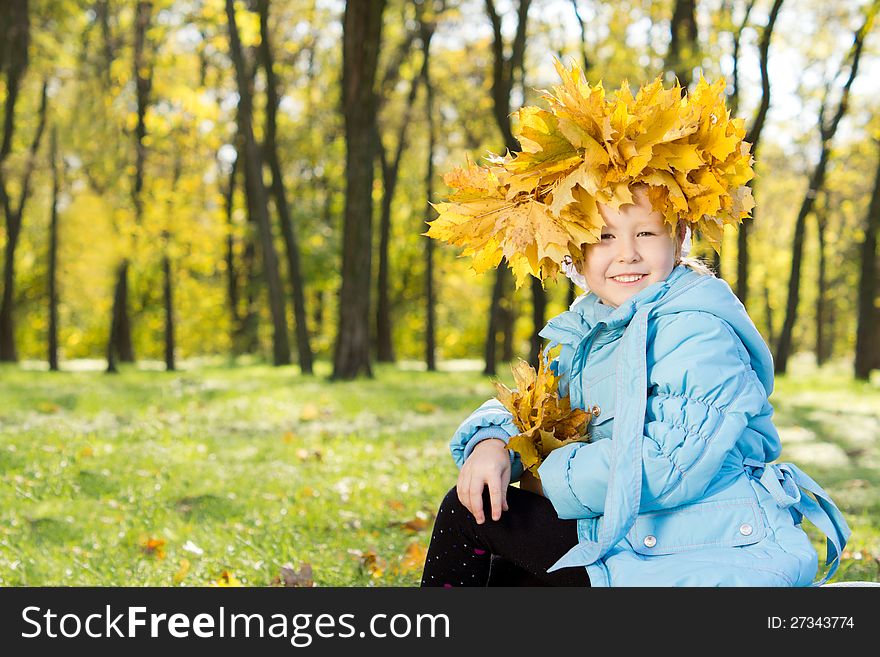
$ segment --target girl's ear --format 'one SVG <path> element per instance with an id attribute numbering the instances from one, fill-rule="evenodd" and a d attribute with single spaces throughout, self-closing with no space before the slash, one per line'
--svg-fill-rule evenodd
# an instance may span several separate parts
<path id="1" fill-rule="evenodd" d="M 679 220 L 679 221 L 676 227 L 676 231 L 674 241 L 675 258 L 677 262 L 681 260 L 683 244 L 687 233 L 687 226 L 685 220 Z"/>

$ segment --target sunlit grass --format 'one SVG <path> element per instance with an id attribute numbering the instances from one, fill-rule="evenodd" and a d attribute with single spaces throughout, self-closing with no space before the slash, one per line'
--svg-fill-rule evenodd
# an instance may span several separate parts
<path id="1" fill-rule="evenodd" d="M 427 545 L 435 507 L 454 483 L 456 472 L 446 445 L 453 430 L 474 407 L 493 394 L 492 383 L 475 369 L 450 367 L 436 374 L 387 365 L 374 366 L 374 379 L 330 383 L 330 365 L 320 362 L 315 377 L 302 377 L 296 367 L 201 365 L 175 373 L 128 367 L 115 377 L 88 370 L 52 373 L 8 366 L 0 367 L 0 585 L 208 585 L 227 572 L 248 585 L 270 585 L 286 563 L 297 569 L 309 563 L 317 586 L 415 586 L 420 576 L 419 554 Z M 837 579 L 877 580 L 880 551 L 880 386 L 852 383 L 847 371 L 803 369 L 778 381 L 774 401 L 777 423 L 800 466 L 829 489 L 855 531 Z M 817 531 L 810 529 L 821 555 L 825 549 Z"/>

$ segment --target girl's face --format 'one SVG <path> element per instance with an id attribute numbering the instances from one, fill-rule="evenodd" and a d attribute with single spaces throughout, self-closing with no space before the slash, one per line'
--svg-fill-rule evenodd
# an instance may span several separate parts
<path id="1" fill-rule="evenodd" d="M 599 204 L 600 211 L 606 223 L 598 243 L 587 246 L 583 274 L 589 287 L 605 304 L 616 307 L 640 291 L 667 278 L 675 265 L 676 245 L 660 213 L 652 208 L 644 187 L 640 186 L 633 190 L 633 204 L 623 205 L 616 211 Z"/>

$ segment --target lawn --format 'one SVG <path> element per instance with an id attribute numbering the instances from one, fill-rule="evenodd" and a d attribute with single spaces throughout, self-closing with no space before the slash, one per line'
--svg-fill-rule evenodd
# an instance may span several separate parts
<path id="1" fill-rule="evenodd" d="M 10 366 L 0 367 L 0 586 L 97 585 L 202 586 L 212 584 L 270 585 L 296 578 L 322 586 L 417 586 L 436 506 L 455 481 L 456 470 L 446 447 L 454 428 L 473 408 L 493 394 L 493 384 L 476 369 L 450 367 L 434 374 L 403 366 L 377 365 L 373 380 L 328 383 L 329 363 L 318 362 L 316 377 L 301 377 L 295 367 L 195 365 L 176 373 L 129 367 L 114 377 L 90 370 L 51 373 Z M 843 365 L 816 369 L 796 361 L 791 376 L 779 379 L 772 399 L 785 446 L 782 460 L 792 460 L 825 486 L 842 508 L 854 532 L 835 581 L 880 579 L 880 384 L 854 384 Z M 825 542 L 811 525 L 808 530 L 822 556 Z M 501 380 L 512 385 L 508 371 Z"/>

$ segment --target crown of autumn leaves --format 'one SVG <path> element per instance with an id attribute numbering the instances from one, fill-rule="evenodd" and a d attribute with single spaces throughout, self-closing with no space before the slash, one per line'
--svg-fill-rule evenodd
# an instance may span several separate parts
<path id="1" fill-rule="evenodd" d="M 616 210 L 622 205 L 633 202 L 633 186 L 646 184 L 649 201 L 673 231 L 681 219 L 697 230 L 719 251 L 725 224 L 739 225 L 755 205 L 747 183 L 754 175 L 743 119 L 730 117 L 724 102 L 724 79 L 709 84 L 702 76 L 695 89 L 684 97 L 678 83 L 666 90 L 660 77 L 641 87 L 634 98 L 626 82 L 608 99 L 601 82 L 591 87 L 576 63 L 568 69 L 554 61 L 563 84 L 541 93 L 549 109 L 527 105 L 515 113 L 515 133 L 523 151 L 500 156 L 490 154 L 484 167 L 471 162 L 444 175 L 444 182 L 455 191 L 442 203 L 434 205 L 439 214 L 425 235 L 465 248 L 460 257 L 473 257 L 473 271 L 481 273 L 498 266 L 504 256 L 513 270 L 518 289 L 530 274 L 542 281 L 556 276 L 566 256 L 580 265 L 583 245 L 599 242 L 603 222 L 598 203 Z"/>

